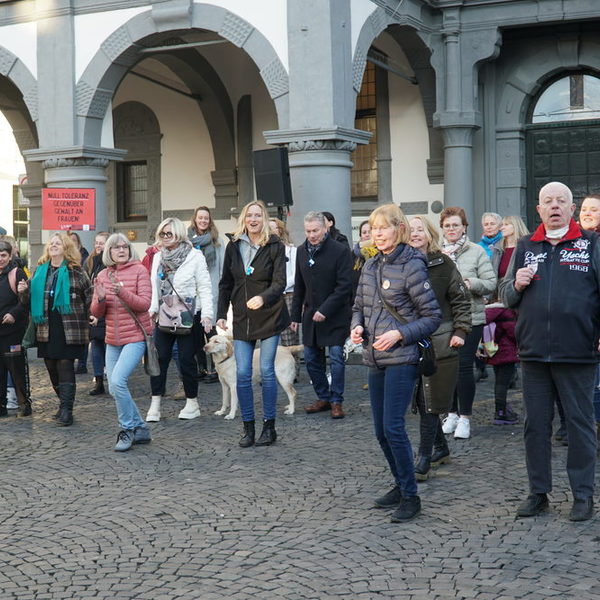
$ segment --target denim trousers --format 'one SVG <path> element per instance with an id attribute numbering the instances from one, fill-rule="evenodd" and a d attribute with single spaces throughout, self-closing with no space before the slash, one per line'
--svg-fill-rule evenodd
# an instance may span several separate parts
<path id="1" fill-rule="evenodd" d="M 115 400 L 119 423 L 122 429 L 132 429 L 146 426 L 131 395 L 127 385 L 128 379 L 133 371 L 140 362 L 145 352 L 145 341 L 140 341 L 118 346 L 106 344 L 106 365 L 109 391 Z"/>
<path id="2" fill-rule="evenodd" d="M 594 408 L 594 414 L 596 423 L 600 425 L 600 366 L 599 364 L 597 372 L 596 384 L 594 390 L 593 402 Z"/>
<path id="3" fill-rule="evenodd" d="M 331 385 L 328 383 L 326 375 L 326 365 L 325 348 L 313 346 L 304 346 L 304 355 L 307 371 L 311 379 L 314 390 L 319 400 L 331 402 L 343 402 L 345 375 L 345 365 L 343 353 L 343 346 L 329 346 L 329 352 L 331 375 Z"/>
<path id="4" fill-rule="evenodd" d="M 374 425 L 375 435 L 386 458 L 393 476 L 403 495 L 407 497 L 417 495 L 417 486 L 414 472 L 413 451 L 407 434 L 405 417 L 408 408 L 411 404 L 417 375 L 417 365 L 392 365 L 381 369 L 370 369 L 368 379 L 369 389 Z"/>
<path id="5" fill-rule="evenodd" d="M 256 340 L 247 341 L 239 340 L 234 340 L 234 353 L 236 361 L 236 373 L 237 377 L 236 388 L 243 422 L 255 420 L 254 411 L 254 404 L 252 382 L 252 363 Z M 265 420 L 275 419 L 276 415 L 277 385 L 274 363 L 279 339 L 279 334 L 260 341 L 260 366 L 263 406 L 263 416 Z"/>
<path id="6" fill-rule="evenodd" d="M 160 374 L 150 378 L 152 396 L 163 396 L 165 392 L 168 368 L 172 358 L 179 364 L 180 375 L 183 383 L 186 398 L 197 398 L 198 387 L 197 372 L 197 366 L 195 358 L 196 348 L 194 332 L 188 335 L 176 335 L 162 331 L 156 327 L 154 334 L 154 338 L 159 358 Z M 177 355 L 173 351 L 174 345 L 177 345 Z"/>
<path id="7" fill-rule="evenodd" d="M 95 377 L 103 377 L 104 375 L 105 362 L 106 346 L 104 340 L 96 339 L 91 339 L 91 351 L 92 357 L 93 373 Z"/>

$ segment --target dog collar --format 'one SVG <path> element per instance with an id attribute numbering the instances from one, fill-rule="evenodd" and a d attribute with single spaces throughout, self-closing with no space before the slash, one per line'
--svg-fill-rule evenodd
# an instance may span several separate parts
<path id="1" fill-rule="evenodd" d="M 219 365 L 230 359 L 233 355 L 234 354 L 230 355 L 221 361 L 216 363 L 216 364 L 220 364 Z"/>

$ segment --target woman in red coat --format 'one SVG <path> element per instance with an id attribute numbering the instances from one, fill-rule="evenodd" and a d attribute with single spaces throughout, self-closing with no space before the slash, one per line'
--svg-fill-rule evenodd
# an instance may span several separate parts
<path id="1" fill-rule="evenodd" d="M 115 399 L 120 427 L 115 451 L 127 451 L 134 444 L 149 443 L 151 439 L 149 430 L 142 418 L 128 388 L 127 382 L 129 377 L 142 358 L 146 348 L 145 333 L 150 334 L 152 329 L 149 313 L 152 295 L 150 279 L 148 272 L 138 259 L 128 239 L 122 233 L 115 233 L 107 239 L 103 255 L 103 261 L 107 268 L 99 273 L 96 282 L 91 308 L 92 315 L 98 318 L 104 317 L 106 321 L 106 363 L 109 391 Z"/>

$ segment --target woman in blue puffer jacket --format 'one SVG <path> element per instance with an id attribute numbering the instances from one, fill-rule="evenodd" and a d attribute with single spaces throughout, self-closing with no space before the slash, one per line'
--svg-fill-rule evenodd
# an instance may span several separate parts
<path id="1" fill-rule="evenodd" d="M 392 516 L 392 522 L 406 521 L 418 516 L 421 506 L 414 472 L 412 448 L 405 429 L 405 414 L 411 402 L 416 379 L 419 356 L 418 342 L 435 331 L 441 323 L 441 311 L 428 277 L 426 261 L 423 254 L 409 246 L 410 230 L 407 220 L 397 205 L 388 203 L 374 210 L 369 219 L 372 237 L 379 254 L 366 262 L 359 281 L 353 312 L 351 339 L 354 344 L 363 343 L 363 360 L 369 368 L 369 389 L 376 436 L 388 462 L 396 484 L 389 492 L 375 501 L 375 506 L 382 508 L 397 507 Z"/>

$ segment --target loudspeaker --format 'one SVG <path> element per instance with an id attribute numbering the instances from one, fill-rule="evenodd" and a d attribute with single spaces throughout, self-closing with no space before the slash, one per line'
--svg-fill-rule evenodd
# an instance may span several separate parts
<path id="1" fill-rule="evenodd" d="M 268 206 L 290 206 L 293 204 L 290 180 L 287 148 L 279 148 L 254 151 L 253 156 L 254 169 L 257 198 L 262 201 Z"/>

